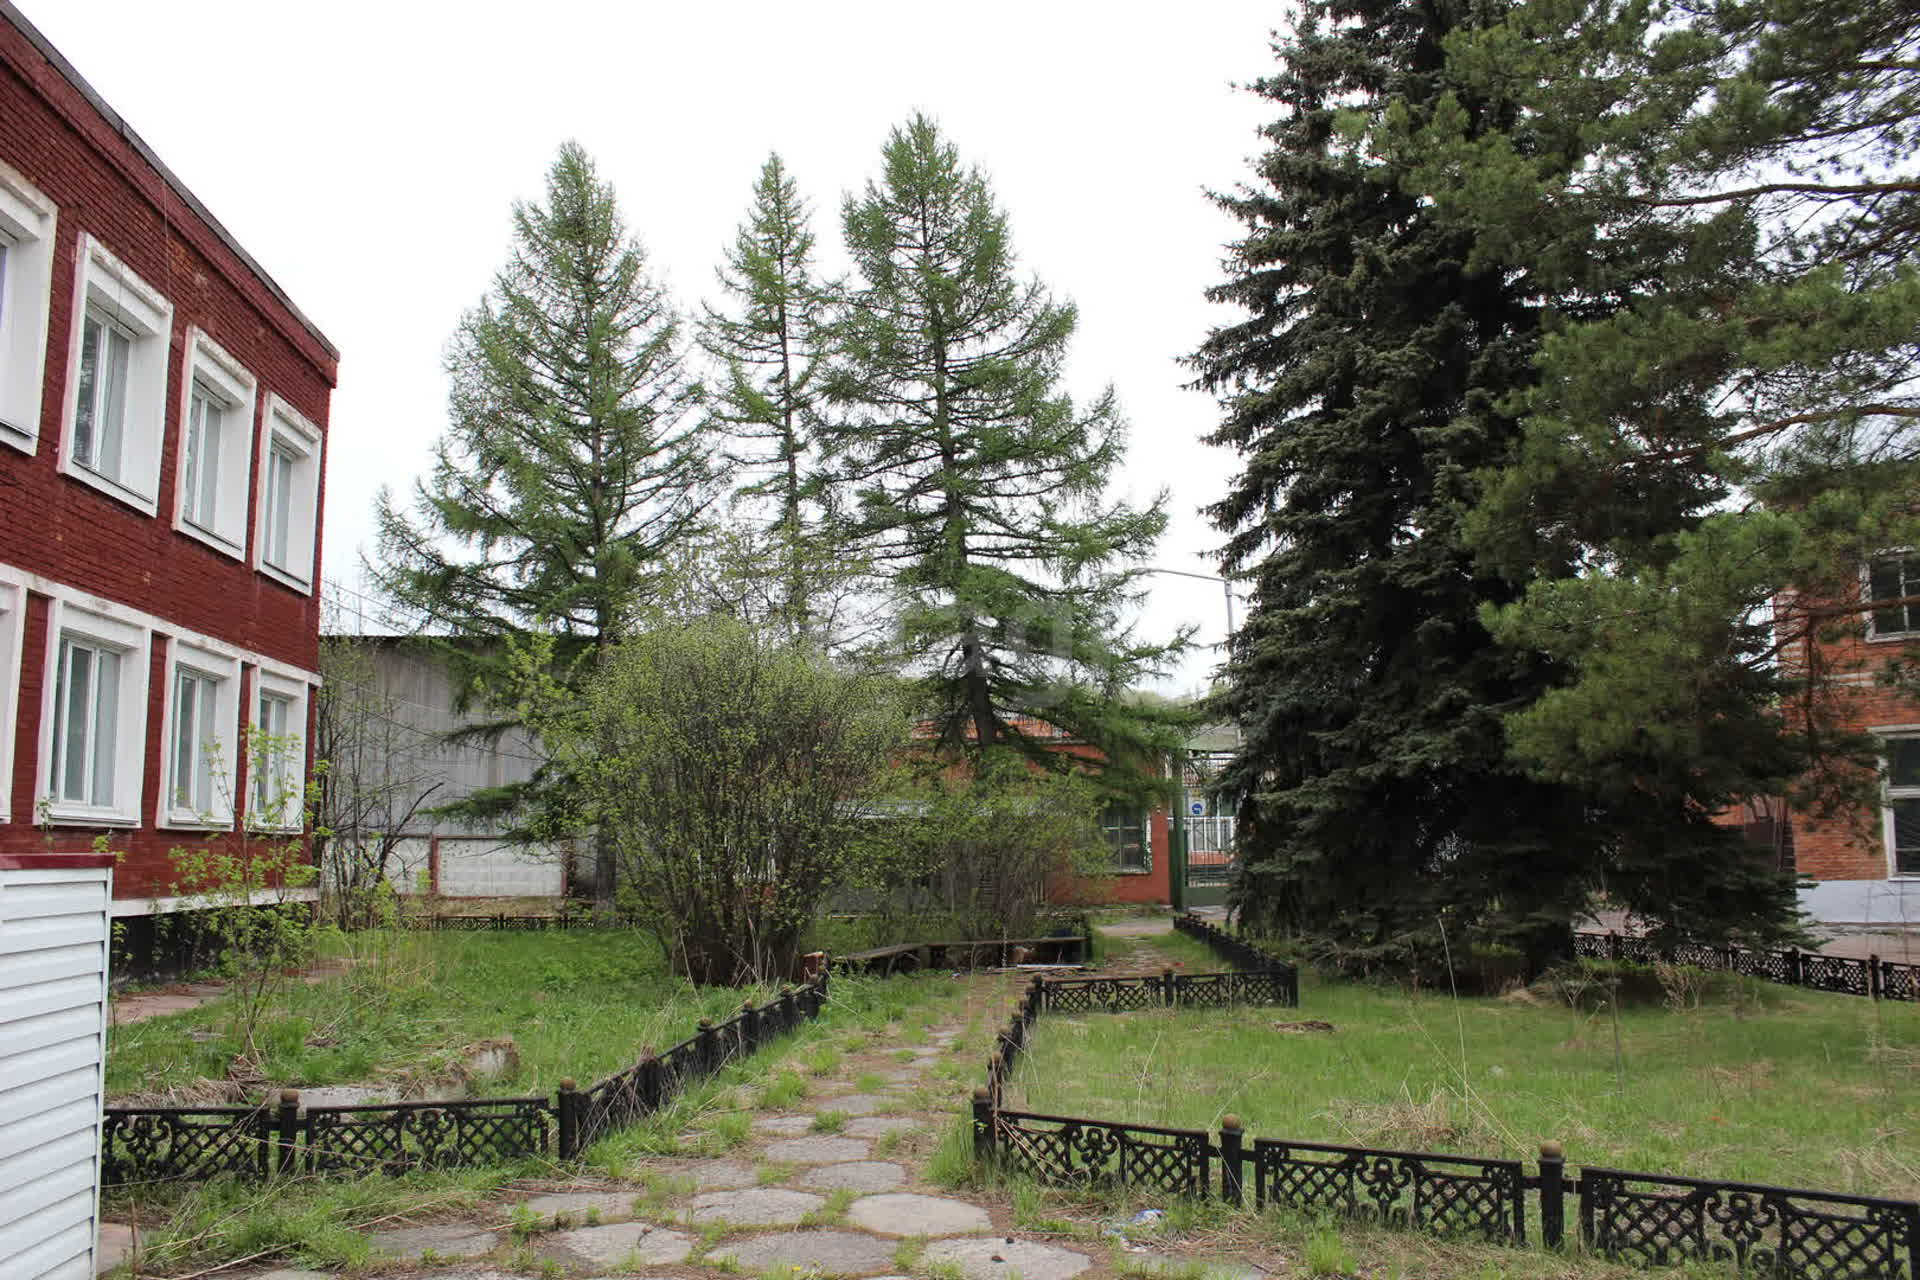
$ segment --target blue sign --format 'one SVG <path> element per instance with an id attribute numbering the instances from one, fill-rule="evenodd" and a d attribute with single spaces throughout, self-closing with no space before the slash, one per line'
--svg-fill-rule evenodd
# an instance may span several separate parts
<path id="1" fill-rule="evenodd" d="M 1206 816 L 1206 804 L 1202 801 L 1192 801 L 1189 805 L 1189 811 L 1191 816 L 1200 817 Z"/>

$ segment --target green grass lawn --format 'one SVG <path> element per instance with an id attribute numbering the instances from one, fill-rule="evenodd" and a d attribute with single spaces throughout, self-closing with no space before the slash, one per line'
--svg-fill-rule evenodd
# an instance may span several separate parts
<path id="1" fill-rule="evenodd" d="M 1546 998 L 1467 999 L 1320 980 L 1304 973 L 1301 1008 L 1042 1018 L 1034 1051 L 1024 1059 L 1012 1105 L 1037 1112 L 1216 1130 L 1222 1114 L 1237 1114 L 1250 1135 L 1532 1160 L 1544 1139 L 1563 1142 L 1569 1162 L 1911 1198 L 1920 1191 L 1920 1008 L 1805 992 L 1716 975 L 1696 1006 L 1625 1008 L 1616 1021 L 1611 1012 Z M 1313 1018 L 1336 1024 L 1331 1034 L 1292 1034 L 1274 1023 Z"/>
<path id="2" fill-rule="evenodd" d="M 746 998 L 763 1003 L 771 989 L 700 988 L 668 975 L 657 944 L 628 930 L 558 933 L 375 933 L 348 935 L 341 943 L 353 964 L 345 973 L 314 983 L 288 982 L 258 1036 L 261 1069 L 272 1085 L 394 1084 L 455 1079 L 462 1049 L 484 1039 L 511 1037 L 519 1068 L 485 1083 L 486 1093 L 550 1093 L 567 1076 L 583 1084 L 633 1062 L 644 1044 L 662 1050 L 692 1033 L 700 1017 L 729 1017 Z M 106 1083 L 110 1096 L 191 1088 L 198 1080 L 223 1078 L 242 1044 L 234 1028 L 232 999 L 221 999 L 197 1010 L 114 1028 L 110 1033 Z"/>

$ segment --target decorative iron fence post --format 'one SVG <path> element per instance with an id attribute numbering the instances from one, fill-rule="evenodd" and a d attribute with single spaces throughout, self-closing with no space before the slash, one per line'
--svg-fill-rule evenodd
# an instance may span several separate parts
<path id="1" fill-rule="evenodd" d="M 1558 1249 L 1564 1244 L 1565 1206 L 1564 1152 L 1561 1143 L 1550 1141 L 1541 1143 L 1538 1180 L 1540 1199 L 1542 1244 L 1547 1248 Z"/>
<path id="2" fill-rule="evenodd" d="M 1620 958 L 1620 940 L 1616 931 L 1610 929 L 1606 935 L 1606 958 L 1617 962 Z"/>
<path id="3" fill-rule="evenodd" d="M 783 1031 L 792 1031 L 797 1024 L 797 1012 L 794 991 L 790 986 L 783 986 L 780 991 L 778 999 L 780 1024 Z"/>
<path id="4" fill-rule="evenodd" d="M 1243 1204 L 1244 1191 L 1243 1186 L 1244 1132 L 1239 1118 L 1232 1114 L 1222 1116 L 1219 1148 L 1222 1165 L 1222 1198 L 1228 1204 L 1238 1206 Z"/>
<path id="5" fill-rule="evenodd" d="M 1030 1020 L 1044 1010 L 1046 992 L 1043 978 L 1036 973 L 1032 978 L 1029 985 L 1030 997 Z"/>
<path id="6" fill-rule="evenodd" d="M 1164 1004 L 1171 1009 L 1176 1003 L 1173 971 L 1169 968 L 1163 971 L 1161 977 Z"/>
<path id="7" fill-rule="evenodd" d="M 577 1153 L 578 1131 L 578 1113 L 576 1109 L 581 1098 L 575 1079 L 564 1078 L 560 1081 L 556 1102 L 558 1156 L 562 1160 L 572 1159 Z"/>
<path id="8" fill-rule="evenodd" d="M 759 1014 L 749 999 L 743 1003 L 740 1016 L 740 1055 L 744 1057 L 753 1053 L 760 1043 L 759 1024 Z"/>
<path id="9" fill-rule="evenodd" d="M 974 1090 L 972 1098 L 972 1108 L 974 1135 L 974 1147 L 976 1158 L 984 1161 L 992 1159 L 994 1146 L 993 1119 L 993 1103 L 988 1088 L 979 1087 Z"/>
<path id="10" fill-rule="evenodd" d="M 658 1058 L 649 1046 L 640 1064 L 637 1093 L 641 1105 L 648 1113 L 657 1110 L 665 1103 L 662 1067 Z"/>
<path id="11" fill-rule="evenodd" d="M 1870 998 L 1877 999 L 1881 997 L 1882 987 L 1881 961 L 1877 955 L 1870 955 L 1867 962 L 1868 982 L 1868 991 Z"/>
<path id="12" fill-rule="evenodd" d="M 713 1020 L 709 1018 L 701 1018 L 698 1023 L 698 1050 L 697 1057 L 702 1075 L 714 1073 L 718 1067 L 718 1047 Z"/>
<path id="13" fill-rule="evenodd" d="M 1787 953 L 1787 973 L 1789 984 L 1797 986 L 1804 985 L 1804 958 L 1799 948 L 1792 948 Z"/>
<path id="14" fill-rule="evenodd" d="M 300 1105 L 300 1097 L 298 1089 L 288 1088 L 280 1092 L 276 1120 L 274 1157 L 271 1167 L 275 1173 L 289 1174 L 295 1171 L 297 1164 L 298 1116 Z"/>

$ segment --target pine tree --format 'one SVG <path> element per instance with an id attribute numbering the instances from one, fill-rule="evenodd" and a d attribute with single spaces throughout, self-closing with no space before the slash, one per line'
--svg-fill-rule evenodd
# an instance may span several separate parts
<path id="1" fill-rule="evenodd" d="M 820 557 L 831 550 L 821 536 L 823 488 L 818 470 L 822 372 L 830 341 L 833 286 L 815 277 L 814 244 L 809 212 L 777 154 L 766 161 L 754 189 L 750 212 L 716 275 L 736 314 L 708 305 L 704 311 L 700 344 L 725 369 L 709 412 L 730 437 L 729 458 L 746 480 L 737 495 L 769 507 L 785 571 L 777 608 L 793 635 L 812 637 L 819 622 L 811 598 L 818 585 Z"/>
<path id="2" fill-rule="evenodd" d="M 1875 789 L 1871 744 L 1834 728 L 1840 669 L 1822 662 L 1841 630 L 1860 631 L 1859 570 L 1873 553 L 1920 539 L 1912 495 L 1920 478 L 1920 65 L 1920 10 L 1879 0 L 1842 7 L 1783 0 L 1665 9 L 1620 0 L 1535 0 L 1457 45 L 1462 86 L 1509 85 L 1532 121 L 1575 122 L 1587 156 L 1578 170 L 1541 168 L 1533 139 L 1467 135 L 1456 112 L 1406 138 L 1406 154 L 1423 157 L 1416 179 L 1453 221 L 1571 291 L 1584 287 L 1584 263 L 1596 245 L 1628 246 L 1653 286 L 1600 315 L 1568 312 L 1541 348 L 1539 384 L 1525 396 L 1526 446 L 1491 479 L 1473 525 L 1482 554 L 1512 565 L 1559 561 L 1570 566 L 1497 615 L 1501 636 L 1555 652 L 1575 677 L 1515 720 L 1516 743 L 1535 769 L 1604 780 L 1618 793 L 1680 797 L 1706 813 L 1737 797 L 1791 792 L 1809 804 L 1861 798 Z"/>
<path id="3" fill-rule="evenodd" d="M 883 176 L 844 204 L 844 234 L 861 282 L 849 299 L 831 393 L 848 417 L 833 434 L 834 483 L 846 497 L 849 539 L 869 557 L 898 601 L 901 643 L 923 676 L 940 739 L 949 749 L 1031 746 L 1033 717 L 1100 747 L 1115 775 L 1144 771 L 1151 751 L 1166 744 L 1169 717 L 1119 697 L 1172 650 L 1133 638 L 1119 623 L 1135 573 L 1123 566 L 1148 552 L 1166 524 L 1162 511 L 1103 500 L 1103 490 L 1124 449 L 1125 432 L 1111 388 L 1082 408 L 1057 386 L 1077 314 L 1035 282 L 1017 279 L 1005 216 L 978 171 L 964 166 L 930 120 L 919 116 L 892 133 L 883 150 Z"/>
<path id="4" fill-rule="evenodd" d="M 585 150 L 569 142 L 549 170 L 545 203 L 517 203 L 513 209 L 514 246 L 485 301 L 464 316 L 449 349 L 450 425 L 437 445 L 433 473 L 415 485 L 411 514 L 384 491 L 379 500 L 380 554 L 374 573 L 383 591 L 461 641 L 448 647 L 462 687 L 483 703 L 507 687 L 507 640 L 529 629 L 553 632 L 562 665 L 584 677 L 602 651 L 629 631 L 643 605 L 661 584 L 672 548 L 697 528 L 714 468 L 698 440 L 692 414 L 700 392 L 684 371 L 678 319 L 662 290 L 648 279 L 642 249 L 627 233 L 610 186 L 599 179 Z M 481 804 L 507 805 L 526 796 L 482 792 Z M 610 862 L 601 859 L 601 896 L 611 893 Z"/>
<path id="5" fill-rule="evenodd" d="M 1448 96 L 1446 37 L 1489 6 L 1447 2 L 1412 7 L 1383 0 L 1316 0 L 1278 50 L 1280 68 L 1254 88 L 1281 109 L 1254 184 L 1219 198 L 1248 231 L 1230 250 L 1230 277 L 1209 296 L 1247 311 L 1247 319 L 1215 329 L 1193 360 L 1201 384 L 1220 395 L 1224 419 L 1211 441 L 1236 449 L 1245 467 L 1211 514 L 1227 538 L 1222 563 L 1252 580 L 1253 610 L 1231 642 L 1226 686 L 1216 707 L 1243 726 L 1244 744 L 1224 773 L 1241 818 L 1240 908 L 1251 918 L 1323 936 L 1358 955 L 1406 961 L 1473 937 L 1520 945 L 1535 968 L 1565 945 L 1569 923 L 1602 889 L 1636 902 L 1700 908 L 1702 925 L 1777 913 L 1777 887 L 1748 875 L 1725 842 L 1708 837 L 1675 862 L 1666 823 L 1692 830 L 1687 812 L 1616 809 L 1605 822 L 1580 778 L 1533 776 L 1511 758 L 1504 717 L 1549 690 L 1563 673 L 1540 651 L 1493 643 L 1482 613 L 1519 598 L 1527 580 L 1477 559 L 1462 527 L 1483 470 L 1505 463 L 1521 436 L 1510 398 L 1529 384 L 1546 308 L 1560 301 L 1517 263 L 1481 254 L 1471 232 L 1446 224 L 1367 141 L 1371 132 L 1457 105 L 1473 131 L 1497 131 L 1515 122 L 1505 103 Z M 1628 264 L 1594 258 L 1595 308 Z M 1666 872 L 1696 872 L 1692 885 Z"/>

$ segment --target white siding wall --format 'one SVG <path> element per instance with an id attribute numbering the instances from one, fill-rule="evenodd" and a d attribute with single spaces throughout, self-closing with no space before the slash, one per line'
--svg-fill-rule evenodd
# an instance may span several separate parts
<path id="1" fill-rule="evenodd" d="M 92 1280 L 97 1235 L 98 1173 L 106 1019 L 106 984 L 109 929 L 109 871 L 101 867 L 53 870 L 0 870 L 0 1275 L 10 1280 Z"/>
<path id="2" fill-rule="evenodd" d="M 446 897 L 477 897 L 560 896 L 564 890 L 564 869 L 559 858 L 537 850 L 530 850 L 493 840 L 442 837 L 439 842 L 440 870 L 440 892 Z"/>

